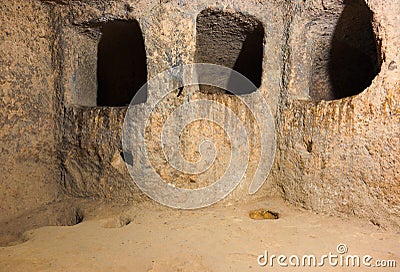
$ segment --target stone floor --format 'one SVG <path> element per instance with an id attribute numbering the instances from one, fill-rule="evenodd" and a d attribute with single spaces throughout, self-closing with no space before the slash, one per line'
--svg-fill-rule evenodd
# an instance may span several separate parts
<path id="1" fill-rule="evenodd" d="M 99 205 L 95 213 L 85 215 L 83 222 L 73 226 L 48 226 L 25 232 L 25 242 L 9 247 L 0 247 L 0 271 L 154 271 L 191 271 L 399 271 L 400 263 L 400 232 L 393 230 L 384 230 L 367 222 L 352 218 L 339 218 L 317 215 L 307 211 L 289 206 L 279 199 L 259 201 L 238 207 L 213 207 L 190 211 L 175 210 L 146 203 L 134 208 L 117 209 Z M 264 208 L 279 212 L 280 218 L 276 220 L 253 220 L 248 217 L 248 212 L 256 208 Z M 395 260 L 397 268 L 366 267 L 362 264 L 364 255 L 369 255 L 373 258 L 367 261 L 373 265 L 379 260 Z M 279 266 L 277 257 L 273 259 L 272 268 L 270 262 L 264 266 L 258 265 L 266 260 L 258 257 L 268 251 L 268 261 L 274 255 L 284 255 L 289 259 L 283 260 L 289 267 Z M 318 266 L 321 262 L 321 256 L 330 254 L 339 255 L 337 266 L 329 265 L 329 259 L 325 259 L 325 266 Z M 346 267 L 346 256 L 359 255 L 361 259 L 360 268 L 354 268 L 350 259 L 350 267 Z M 312 254 L 316 257 L 317 267 L 309 267 L 307 257 L 305 261 L 306 265 L 302 265 L 303 256 Z M 297 259 L 291 255 L 298 255 L 300 267 L 293 267 L 291 263 L 295 264 Z M 345 247 L 348 253 L 339 254 Z M 332 257 L 332 265 L 337 261 Z M 339 244 L 343 244 L 342 248 L 337 248 Z M 339 262 L 343 258 L 343 267 Z"/>

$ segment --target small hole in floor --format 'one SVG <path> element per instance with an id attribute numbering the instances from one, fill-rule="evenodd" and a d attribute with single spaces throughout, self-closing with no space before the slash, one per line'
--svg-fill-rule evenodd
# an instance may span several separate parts
<path id="1" fill-rule="evenodd" d="M 82 222 L 85 218 L 84 213 L 80 208 L 74 207 L 72 203 L 57 202 L 37 208 L 10 220 L 0 222 L 0 246 L 10 246 L 19 244 L 28 241 L 30 236 L 27 231 L 46 226 L 73 226 Z"/>
<path id="2" fill-rule="evenodd" d="M 121 228 L 126 226 L 133 222 L 133 221 L 136 216 L 134 215 L 132 216 L 130 215 L 123 214 L 118 217 L 107 219 L 103 225 L 104 228 Z"/>

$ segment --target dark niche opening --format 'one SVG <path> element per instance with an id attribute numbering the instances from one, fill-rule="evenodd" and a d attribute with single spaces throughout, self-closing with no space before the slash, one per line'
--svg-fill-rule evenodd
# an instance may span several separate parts
<path id="1" fill-rule="evenodd" d="M 195 62 L 200 63 L 211 63 L 225 66 L 234 70 L 240 73 L 246 77 L 255 85 L 256 89 L 234 92 L 237 94 L 242 94 L 251 93 L 261 86 L 263 53 L 264 29 L 261 23 L 256 19 L 250 16 L 240 13 L 206 9 L 197 16 L 196 25 L 197 36 L 196 37 L 196 45 Z M 216 87 L 204 85 L 200 85 L 200 91 L 207 93 L 228 93 L 233 84 L 237 84 L 232 77 L 228 82 L 227 87 L 228 91 L 222 90 Z"/>
<path id="2" fill-rule="evenodd" d="M 137 21 L 124 21 L 116 20 L 105 23 L 101 29 L 101 38 L 98 47 L 97 80 L 98 84 L 97 101 L 97 106 L 124 106 L 128 105 L 139 90 L 147 80 L 147 74 L 146 55 L 143 36 L 139 25 Z M 139 99 L 135 98 L 136 103 L 146 102 L 147 92 L 141 92 Z"/>
<path id="3" fill-rule="evenodd" d="M 376 40 L 373 31 L 371 22 L 372 18 L 372 13 L 363 0 L 345 0 L 343 9 L 335 27 L 331 40 L 327 64 L 325 66 L 328 73 L 319 73 L 314 68 L 310 91 L 310 95 L 314 101 L 327 100 L 332 100 L 352 96 L 360 93 L 369 86 L 380 70 L 380 62 Z M 318 77 L 323 74 L 328 75 L 327 86 L 322 86 L 325 84 L 318 84 L 319 80 Z M 314 67 L 321 67 L 322 65 L 315 64 Z M 317 59 L 316 62 L 321 61 Z"/>

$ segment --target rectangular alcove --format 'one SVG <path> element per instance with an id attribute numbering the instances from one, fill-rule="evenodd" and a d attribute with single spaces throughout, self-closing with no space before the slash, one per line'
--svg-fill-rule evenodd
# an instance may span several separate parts
<path id="1" fill-rule="evenodd" d="M 375 36 L 372 25 L 373 19 L 373 13 L 369 8 L 365 0 L 350 0 L 346 1 L 331 1 L 319 6 L 320 11 L 311 3 L 304 6 L 304 10 L 314 10 L 305 21 L 299 20 L 293 28 L 298 30 L 292 34 L 291 56 L 292 60 L 291 77 L 288 88 L 294 97 L 318 102 L 323 100 L 330 101 L 358 95 L 368 88 L 381 69 L 380 47 L 379 41 Z"/>
<path id="2" fill-rule="evenodd" d="M 247 78 L 258 88 L 261 86 L 262 76 L 262 69 L 264 49 L 264 28 L 261 22 L 252 16 L 243 14 L 239 12 L 226 11 L 210 9 L 206 9 L 198 14 L 196 21 L 196 43 L 195 62 L 200 63 L 210 63 L 225 66 L 241 74 Z M 234 84 L 231 77 L 228 83 L 227 90 L 222 90 L 216 87 L 200 85 L 200 91 L 207 93 L 229 93 L 229 88 L 230 84 Z M 248 93 L 239 93 L 243 95 Z"/>
<path id="3" fill-rule="evenodd" d="M 64 97 L 67 105 L 95 107 L 127 107 L 133 98 L 147 81 L 147 71 L 146 54 L 143 36 L 138 22 L 134 20 L 113 20 L 107 22 L 90 25 L 78 26 L 74 28 L 69 27 L 64 30 L 63 51 L 64 55 L 62 84 L 64 88 Z M 140 92 L 140 97 L 135 99 L 135 103 L 146 102 L 147 92 Z"/>

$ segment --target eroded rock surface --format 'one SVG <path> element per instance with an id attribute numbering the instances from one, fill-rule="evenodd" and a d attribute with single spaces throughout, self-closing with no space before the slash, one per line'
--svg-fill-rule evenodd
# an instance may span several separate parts
<path id="1" fill-rule="evenodd" d="M 2 94 L 1 127 L 2 151 L 0 155 L 2 175 L 0 188 L 4 195 L 0 200 L 2 213 L 5 217 L 15 215 L 28 208 L 54 200 L 59 192 L 77 197 L 89 197 L 134 202 L 146 199 L 131 179 L 125 165 L 121 143 L 122 126 L 129 99 L 127 90 L 137 91 L 144 77 L 150 78 L 170 67 L 200 61 L 222 64 L 242 72 L 252 80 L 269 105 L 275 119 L 277 147 L 274 165 L 266 183 L 255 196 L 248 195 L 248 186 L 260 160 L 258 126 L 239 100 L 224 92 L 205 92 L 198 88 L 188 88 L 171 93 L 154 114 L 148 130 L 153 133 L 137 137 L 147 137 L 148 148 L 153 152 L 154 169 L 170 183 L 189 188 L 208 184 L 223 173 L 225 167 L 214 167 L 206 179 L 176 172 L 165 164 L 159 138 L 164 121 L 174 107 L 199 98 L 220 102 L 239 115 L 249 132 L 250 160 L 244 181 L 223 203 L 245 202 L 253 198 L 280 194 L 289 202 L 321 213 L 357 215 L 384 226 L 399 225 L 400 207 L 399 141 L 400 125 L 400 60 L 399 49 L 400 5 L 395 0 L 387 4 L 377 0 L 233 1 L 67 1 L 32 1 L 12 0 L 1 4 L 0 82 Z M 190 162 L 199 159 L 198 142 L 201 137 L 214 136 L 218 147 L 230 149 L 229 143 L 219 126 L 204 127 L 195 123 L 191 131 L 182 133 L 183 154 Z M 135 54 L 116 57 L 115 61 L 132 60 L 128 76 L 122 76 L 130 62 L 125 62 L 120 73 L 112 58 L 100 62 L 100 52 L 119 53 L 130 46 L 116 47 L 104 37 L 108 33 L 119 34 L 117 27 L 125 22 L 132 25 L 132 50 L 139 55 L 145 52 L 146 62 Z M 149 90 L 142 102 L 158 98 L 172 90 Z M 115 92 L 110 88 L 120 76 L 133 77 Z M 229 162 L 229 152 L 221 151 L 217 163 Z M 224 126 L 234 126 L 226 120 Z M 260 36 L 263 51 L 260 55 Z M 105 87 L 98 88 L 100 80 Z M 179 122 L 186 121 L 183 115 Z"/>

